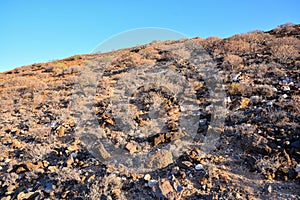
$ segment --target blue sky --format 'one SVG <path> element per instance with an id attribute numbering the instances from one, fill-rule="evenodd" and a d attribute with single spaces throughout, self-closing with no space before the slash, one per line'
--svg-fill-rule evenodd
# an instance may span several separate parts
<path id="1" fill-rule="evenodd" d="M 296 0 L 275 1 L 265 0 L 240 1 L 236 0 L 228 1 L 204 1 L 192 0 L 180 1 L 174 0 L 170 1 L 156 0 L 147 1 L 139 0 L 118 1 L 68 0 L 53 0 L 49 1 L 33 0 L 0 0 L 0 72 L 24 65 L 64 58 L 72 55 L 89 53 L 95 49 L 99 44 L 112 36 L 121 32 L 137 28 L 150 27 L 158 27 L 170 29 L 183 33 L 188 37 L 194 37 L 199 36 L 204 38 L 211 36 L 227 37 L 239 33 L 244 33 L 253 30 L 269 30 L 287 22 L 300 23 L 300 1 Z"/>

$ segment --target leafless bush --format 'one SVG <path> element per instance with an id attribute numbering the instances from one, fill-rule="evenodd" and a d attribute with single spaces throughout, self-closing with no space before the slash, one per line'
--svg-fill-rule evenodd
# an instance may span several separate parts
<path id="1" fill-rule="evenodd" d="M 29 145 L 26 147 L 26 151 L 27 153 L 31 158 L 33 162 L 39 161 L 43 160 L 44 156 L 48 154 L 52 151 L 50 147 L 46 145 Z"/>
<path id="2" fill-rule="evenodd" d="M 287 45 L 296 47 L 296 48 L 300 46 L 300 40 L 294 37 L 284 37 L 282 38 L 277 38 L 269 41 L 268 45 L 273 46 Z"/>
<path id="3" fill-rule="evenodd" d="M 253 91 L 253 83 L 245 82 L 247 83 L 240 83 L 241 91 L 243 96 L 247 96 L 250 97 L 252 95 Z"/>
<path id="4" fill-rule="evenodd" d="M 283 111 L 277 111 L 275 112 L 270 112 L 269 114 L 269 118 L 271 123 L 276 125 L 279 126 L 284 126 L 289 123 L 289 117 L 288 119 L 287 114 Z"/>
<path id="5" fill-rule="evenodd" d="M 220 38 L 216 37 L 210 37 L 204 40 L 200 41 L 200 43 L 204 48 L 205 49 L 209 52 L 213 52 L 219 44 L 219 43 L 221 40 Z"/>
<path id="6" fill-rule="evenodd" d="M 300 113 L 300 95 L 293 95 L 292 97 L 292 101 L 289 102 L 291 103 L 289 103 L 293 108 L 295 113 Z"/>
<path id="7" fill-rule="evenodd" d="M 259 85 L 257 89 L 256 90 L 259 94 L 266 97 L 270 97 L 273 96 L 273 88 L 269 85 Z"/>
<path id="8" fill-rule="evenodd" d="M 259 159 L 256 164 L 257 166 L 261 171 L 263 175 L 267 178 L 268 177 L 267 174 L 271 172 L 271 173 L 275 173 L 280 166 L 282 162 L 276 155 L 275 157 L 265 158 Z"/>
<path id="9" fill-rule="evenodd" d="M 247 42 L 246 42 L 239 38 L 240 39 L 234 38 L 238 36 L 236 36 L 231 38 L 224 44 L 224 49 L 226 53 L 234 54 L 238 55 L 243 54 L 249 52 L 251 48 L 250 49 L 250 44 Z"/>
<path id="10" fill-rule="evenodd" d="M 275 59 L 277 59 L 282 63 L 286 63 L 292 60 L 294 60 L 299 56 L 299 52 L 294 46 L 288 45 L 282 45 L 278 46 L 272 46 L 271 48 L 271 52 Z"/>
<path id="11" fill-rule="evenodd" d="M 150 46 L 145 48 L 144 48 L 139 51 L 139 53 L 147 59 L 159 59 L 160 57 L 159 53 L 158 55 L 158 49 L 157 51 L 154 47 Z"/>
<path id="12" fill-rule="evenodd" d="M 278 27 L 281 28 L 289 28 L 294 26 L 295 24 L 291 22 L 287 22 L 287 23 L 279 25 Z"/>
<path id="13" fill-rule="evenodd" d="M 243 62 L 243 59 L 239 56 L 231 54 L 227 55 L 226 55 L 224 59 L 224 63 L 225 62 L 230 64 L 232 68 L 236 68 L 240 66 Z"/>
<path id="14" fill-rule="evenodd" d="M 274 58 L 279 60 L 282 63 L 286 63 L 291 60 L 295 60 L 299 55 L 300 45 L 300 40 L 296 38 L 292 37 L 285 37 L 281 38 L 277 38 L 273 40 L 269 41 L 268 45 L 270 48 L 270 50 Z"/>
<path id="15" fill-rule="evenodd" d="M 243 93 L 243 89 L 241 85 L 238 83 L 232 83 L 229 87 L 229 94 L 232 95 L 238 95 Z"/>
<path id="16" fill-rule="evenodd" d="M 121 178 L 116 176 L 115 174 L 111 174 L 111 175 L 103 177 L 103 179 L 102 180 L 98 180 L 96 181 L 91 185 L 89 194 L 86 195 L 87 198 L 93 200 L 99 200 L 103 194 L 104 195 L 109 197 L 113 197 L 115 199 L 123 199 L 125 198 L 121 192 L 122 182 L 121 183 Z"/>
<path id="17" fill-rule="evenodd" d="M 22 77 L 18 76 L 11 79 L 6 80 L 5 86 L 7 87 L 16 88 L 25 88 L 29 91 L 33 91 L 37 92 L 46 87 L 46 83 L 45 83 L 41 80 L 37 78 L 33 77 L 27 78 L 29 77 Z"/>
<path id="18" fill-rule="evenodd" d="M 255 65 L 251 65 L 250 68 L 251 70 L 255 70 L 254 71 L 255 76 L 259 78 L 263 78 L 266 72 L 268 71 L 269 67 L 268 65 L 264 64 L 253 64 Z"/>
<path id="19" fill-rule="evenodd" d="M 135 67 L 147 64 L 152 64 L 156 61 L 149 59 L 145 58 L 141 55 L 137 53 L 132 52 L 126 53 L 119 58 L 118 60 L 111 64 L 123 65 Z"/>
<path id="20" fill-rule="evenodd" d="M 87 198 L 91 200 L 97 200 L 101 199 L 102 194 L 103 195 L 100 191 L 101 185 L 101 181 L 97 181 L 93 183 L 89 189 L 89 191 L 90 189 L 89 194 L 86 195 Z"/>
<path id="21" fill-rule="evenodd" d="M 242 34 L 241 37 L 242 40 L 250 44 L 250 48 L 252 52 L 257 52 L 255 51 L 259 50 L 264 47 L 265 43 L 266 43 L 273 40 L 274 36 L 271 35 L 263 32 L 261 31 L 254 31 L 246 34 Z"/>
<path id="22" fill-rule="evenodd" d="M 64 167 L 60 170 L 58 170 L 58 177 L 60 177 L 61 181 L 74 180 L 78 181 L 79 183 L 81 180 L 81 171 L 75 168 Z"/>

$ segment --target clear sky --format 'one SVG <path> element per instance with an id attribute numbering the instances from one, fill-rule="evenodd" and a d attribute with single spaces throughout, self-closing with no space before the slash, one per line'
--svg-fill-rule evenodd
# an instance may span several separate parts
<path id="1" fill-rule="evenodd" d="M 60 59 L 77 54 L 91 53 L 99 44 L 112 36 L 121 32 L 137 28 L 150 27 L 158 27 L 170 29 L 183 33 L 188 37 L 194 37 L 198 36 L 203 38 L 211 36 L 228 37 L 235 34 L 248 32 L 252 30 L 269 30 L 287 22 L 300 23 L 300 0 L 275 1 L 267 0 L 254 0 L 250 1 L 234 0 L 221 1 L 211 0 L 204 1 L 192 0 L 181 1 L 177 0 L 153 0 L 149 1 L 139 0 L 117 0 L 111 1 L 79 0 L 0 0 L 0 72 L 24 65 Z"/>

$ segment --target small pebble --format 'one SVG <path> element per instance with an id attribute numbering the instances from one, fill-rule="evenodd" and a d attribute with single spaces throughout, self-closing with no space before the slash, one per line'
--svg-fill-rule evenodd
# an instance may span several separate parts
<path id="1" fill-rule="evenodd" d="M 240 80 L 239 77 L 242 73 L 240 72 L 236 74 L 234 74 L 233 79 L 234 82 L 236 82 Z"/>
<path id="2" fill-rule="evenodd" d="M 232 102 L 231 98 L 230 97 L 226 97 L 228 98 L 225 98 L 225 103 L 227 103 L 228 104 Z"/>
<path id="3" fill-rule="evenodd" d="M 151 175 L 150 174 L 146 174 L 144 177 L 144 180 L 149 181 L 151 180 Z"/>
<path id="4" fill-rule="evenodd" d="M 272 186 L 268 184 L 266 184 L 264 190 L 265 193 L 268 194 L 272 193 Z"/>
<path id="5" fill-rule="evenodd" d="M 197 171 L 204 170 L 204 168 L 202 164 L 197 164 L 195 167 L 195 168 Z"/>
<path id="6" fill-rule="evenodd" d="M 211 105 L 207 106 L 206 105 L 205 111 L 210 112 L 208 111 L 212 111 L 213 107 L 212 103 Z"/>
<path id="7" fill-rule="evenodd" d="M 70 154 L 72 155 L 71 156 L 74 158 L 76 158 L 78 154 L 74 152 Z"/>
<path id="8" fill-rule="evenodd" d="M 225 153 L 228 154 L 234 152 L 232 151 L 234 150 L 229 148 L 225 150 Z"/>
<path id="9" fill-rule="evenodd" d="M 273 86 L 272 89 L 275 93 L 276 92 L 278 91 L 276 87 Z"/>
<path id="10" fill-rule="evenodd" d="M 297 173 L 300 172 L 300 164 L 297 164 L 295 168 L 295 170 Z"/>
<path id="11" fill-rule="evenodd" d="M 181 192 L 183 189 L 184 188 L 180 185 L 178 185 L 176 189 L 178 191 L 176 192 Z"/>
<path id="12" fill-rule="evenodd" d="M 157 180 L 153 180 L 153 179 L 149 181 L 148 184 L 149 187 L 153 187 L 157 185 L 158 181 Z"/>
<path id="13" fill-rule="evenodd" d="M 283 89 L 283 91 L 289 91 L 290 89 L 290 87 L 288 86 L 284 86 Z"/>
<path id="14" fill-rule="evenodd" d="M 199 122 L 200 125 L 202 126 L 206 124 L 207 120 L 208 119 L 201 119 Z"/>
<path id="15" fill-rule="evenodd" d="M 258 102 L 260 99 L 260 97 L 258 96 L 251 96 L 250 99 L 250 101 L 254 102 Z"/>
<path id="16" fill-rule="evenodd" d="M 272 106 L 273 104 L 276 100 L 275 99 L 268 102 L 267 103 L 268 106 Z"/>

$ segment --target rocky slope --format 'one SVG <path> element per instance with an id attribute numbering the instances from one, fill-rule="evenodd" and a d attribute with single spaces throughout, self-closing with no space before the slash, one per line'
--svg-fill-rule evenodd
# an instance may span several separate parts
<path id="1" fill-rule="evenodd" d="M 205 39 L 198 38 L 175 41 L 155 42 L 146 45 L 100 54 L 79 55 L 57 61 L 30 65 L 0 74 L 0 195 L 1 199 L 300 199 L 300 193 L 300 46 L 300 25 L 287 24 L 267 32 L 256 31 L 223 39 L 213 37 Z"/>

